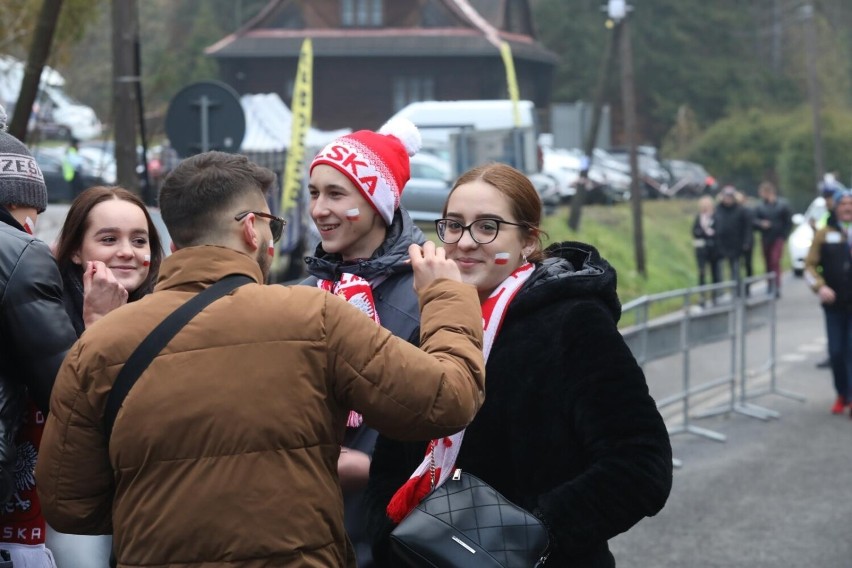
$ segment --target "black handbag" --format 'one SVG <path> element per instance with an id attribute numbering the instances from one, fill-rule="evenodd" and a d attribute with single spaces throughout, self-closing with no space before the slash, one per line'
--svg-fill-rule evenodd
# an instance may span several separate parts
<path id="1" fill-rule="evenodd" d="M 528 568 L 543 566 L 547 558 L 548 532 L 540 520 L 529 512 L 511 502 L 489 485 L 472 475 L 457 469 L 447 481 L 427 495 L 390 534 L 392 552 L 398 560 L 412 567 L 450 568 L 454 567 L 475 568 L 483 567 Z"/>

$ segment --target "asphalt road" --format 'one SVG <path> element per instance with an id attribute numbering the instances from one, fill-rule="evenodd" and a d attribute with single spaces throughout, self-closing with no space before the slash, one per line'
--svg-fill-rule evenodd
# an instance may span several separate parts
<path id="1" fill-rule="evenodd" d="M 783 297 L 778 300 L 776 390 L 800 394 L 807 398 L 803 403 L 771 392 L 748 400 L 752 403 L 781 413 L 777 419 L 762 420 L 736 412 L 691 421 L 695 425 L 726 435 L 724 444 L 689 432 L 672 435 L 673 453 L 683 464 L 675 470 L 673 490 L 665 508 L 656 517 L 645 519 L 627 532 L 612 539 L 610 545 L 619 568 L 674 568 L 789 567 L 852 568 L 852 539 L 848 511 L 852 481 L 852 422 L 849 415 L 835 416 L 828 411 L 835 398 L 830 371 L 814 366 L 825 357 L 826 345 L 822 311 L 803 281 L 787 274 L 782 287 Z M 766 329 L 750 333 L 746 358 L 754 372 L 749 384 L 768 386 L 769 372 L 760 372 L 759 363 L 768 357 L 770 338 Z M 719 344 L 696 353 L 690 358 L 694 371 L 712 376 L 727 364 L 731 346 Z M 652 394 L 659 384 L 681 374 L 682 362 L 676 356 L 648 364 L 645 369 Z M 695 410 L 714 407 L 729 400 L 723 391 L 705 401 Z M 677 415 L 664 413 L 670 426 L 677 426 Z"/>

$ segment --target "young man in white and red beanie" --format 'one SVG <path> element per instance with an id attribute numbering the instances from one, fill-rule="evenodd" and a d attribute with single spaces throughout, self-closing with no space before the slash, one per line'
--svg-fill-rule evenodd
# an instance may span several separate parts
<path id="1" fill-rule="evenodd" d="M 410 265 L 406 262 L 409 244 L 423 244 L 425 237 L 400 205 L 400 196 L 410 176 L 409 157 L 419 150 L 421 143 L 419 131 L 408 119 L 394 119 L 377 131 L 362 130 L 337 138 L 319 152 L 310 164 L 310 213 L 322 240 L 313 256 L 304 259 L 311 276 L 303 284 L 318 286 L 344 298 L 358 307 L 378 324 L 415 345 L 419 344 L 419 311 L 417 297 L 412 287 L 413 277 Z M 361 505 L 362 490 L 366 486 L 376 431 L 362 424 L 359 416 L 352 412 L 338 467 L 345 500 L 346 529 L 356 551 L 359 568 L 372 566 L 370 547 L 364 534 L 364 517 Z"/>
<path id="2" fill-rule="evenodd" d="M 5 131 L 6 114 L 0 106 L 0 504 L 0 549 L 8 552 L 15 566 L 55 567 L 51 553 L 45 546 L 45 526 L 33 476 L 50 395 L 58 369 L 67 351 L 77 338 L 64 306 L 62 282 L 59 271 L 47 245 L 33 236 L 37 218 L 47 207 L 47 191 L 41 170 L 25 145 Z"/>

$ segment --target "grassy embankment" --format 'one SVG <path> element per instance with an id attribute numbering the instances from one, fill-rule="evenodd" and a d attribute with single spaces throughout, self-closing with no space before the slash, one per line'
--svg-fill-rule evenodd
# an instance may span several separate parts
<path id="1" fill-rule="evenodd" d="M 623 304 L 641 296 L 697 286 L 697 272 L 690 229 L 698 206 L 695 200 L 649 200 L 642 203 L 647 278 L 641 278 L 636 269 L 631 204 L 624 203 L 613 206 L 588 206 L 584 208 L 580 230 L 575 232 L 568 227 L 569 206 L 560 207 L 543 221 L 543 229 L 550 235 L 545 244 L 568 240 L 581 241 L 594 245 L 616 270 L 618 275 L 618 293 Z M 753 256 L 755 274 L 764 272 L 764 264 L 759 249 L 759 237 L 756 233 L 756 247 Z M 678 303 L 669 303 L 654 311 L 653 315 L 659 315 L 660 311 L 672 311 L 682 306 Z M 785 250 L 784 263 L 787 269 L 789 264 Z M 426 232 L 429 238 L 436 240 L 433 232 Z"/>

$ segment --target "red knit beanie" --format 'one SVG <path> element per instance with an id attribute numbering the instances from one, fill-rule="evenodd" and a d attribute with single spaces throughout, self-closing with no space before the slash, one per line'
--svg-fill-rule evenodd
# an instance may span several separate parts
<path id="1" fill-rule="evenodd" d="M 319 152 L 310 165 L 311 172 L 316 165 L 323 164 L 331 166 L 347 176 L 389 226 L 392 222 L 394 213 L 399 206 L 402 190 L 410 178 L 410 168 L 409 157 L 413 155 L 421 148 L 421 137 L 415 125 L 407 119 L 398 118 L 390 121 L 380 128 L 378 132 L 363 130 L 337 138 Z"/>

